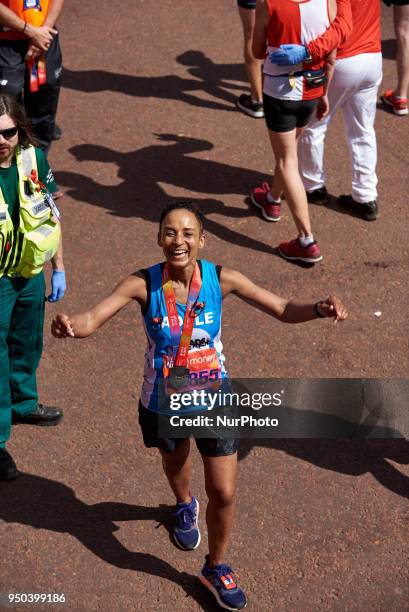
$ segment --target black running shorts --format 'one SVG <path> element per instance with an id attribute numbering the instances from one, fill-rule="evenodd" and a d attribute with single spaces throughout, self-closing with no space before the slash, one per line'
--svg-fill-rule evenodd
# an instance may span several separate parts
<path id="1" fill-rule="evenodd" d="M 255 9 L 256 7 L 256 0 L 237 0 L 237 3 L 239 7 L 246 9 Z"/>
<path id="2" fill-rule="evenodd" d="M 287 132 L 299 128 L 305 127 L 308 123 L 318 103 L 318 99 L 312 100 L 282 100 L 263 94 L 264 109 L 265 119 L 268 129 L 274 132 Z"/>
<path id="3" fill-rule="evenodd" d="M 384 3 L 388 6 L 394 5 L 399 6 L 405 6 L 409 5 L 409 0 L 383 0 Z"/>
<path id="4" fill-rule="evenodd" d="M 144 443 L 147 448 L 157 448 L 167 453 L 173 453 L 185 440 L 185 438 L 158 438 L 159 415 L 153 411 L 146 409 L 139 401 L 139 422 L 142 432 Z M 213 457 L 233 455 L 238 450 L 239 440 L 235 438 L 228 439 L 210 438 L 195 438 L 197 448 L 202 455 L 206 457 Z"/>

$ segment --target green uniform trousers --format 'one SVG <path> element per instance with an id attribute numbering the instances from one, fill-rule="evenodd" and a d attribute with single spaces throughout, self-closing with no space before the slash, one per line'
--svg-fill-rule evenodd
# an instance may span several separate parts
<path id="1" fill-rule="evenodd" d="M 29 279 L 4 277 L 0 277 L 0 447 L 4 447 L 6 442 L 10 436 L 12 411 L 21 414 L 28 414 L 34 410 L 38 401 L 36 373 L 40 360 L 43 346 L 43 330 L 45 303 L 45 286 L 44 273 Z"/>

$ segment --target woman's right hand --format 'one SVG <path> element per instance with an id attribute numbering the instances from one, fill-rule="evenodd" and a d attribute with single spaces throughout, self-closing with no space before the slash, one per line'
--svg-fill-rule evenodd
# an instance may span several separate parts
<path id="1" fill-rule="evenodd" d="M 53 28 L 46 26 L 37 27 L 27 24 L 26 28 L 25 33 L 31 40 L 37 48 L 38 47 L 41 51 L 47 51 L 54 37 L 58 32 L 58 31 Z"/>
<path id="2" fill-rule="evenodd" d="M 75 337 L 74 331 L 70 320 L 67 314 L 57 314 L 51 325 L 51 331 L 53 336 L 57 338 Z"/>

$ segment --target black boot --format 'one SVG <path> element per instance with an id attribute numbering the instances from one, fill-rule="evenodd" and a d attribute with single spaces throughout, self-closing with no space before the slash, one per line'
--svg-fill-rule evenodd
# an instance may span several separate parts
<path id="1" fill-rule="evenodd" d="M 8 481 L 14 479 L 18 476 L 18 472 L 15 463 L 13 459 L 6 449 L 0 448 L 0 481 Z"/>

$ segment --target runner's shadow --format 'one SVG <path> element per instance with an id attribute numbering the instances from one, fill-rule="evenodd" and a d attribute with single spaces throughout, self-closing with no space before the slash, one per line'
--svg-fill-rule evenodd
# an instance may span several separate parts
<path id="1" fill-rule="evenodd" d="M 280 439 L 246 439 L 240 441 L 239 459 L 243 460 L 249 455 L 254 447 L 262 447 L 281 451 L 289 455 L 306 461 L 320 468 L 356 477 L 369 473 L 385 488 L 402 497 L 409 498 L 409 478 L 390 463 L 389 460 L 404 465 L 409 464 L 409 441 L 405 439 L 378 439 L 362 440 L 316 439 Z"/>
<path id="2" fill-rule="evenodd" d="M 204 194 L 204 198 L 196 196 L 189 198 L 198 204 L 207 217 L 206 227 L 214 235 L 226 241 L 269 254 L 276 253 L 273 247 L 236 230 L 227 227 L 209 216 L 213 213 L 231 218 L 245 219 L 254 215 L 252 210 L 225 205 L 222 201 L 207 197 L 210 194 L 247 194 L 253 186 L 261 182 L 263 175 L 255 171 L 193 156 L 192 154 L 210 151 L 213 147 L 212 143 L 206 140 L 180 136 L 172 134 L 158 134 L 157 138 L 161 144 L 151 145 L 138 150 L 126 153 L 120 152 L 98 145 L 75 145 L 70 151 L 78 161 L 91 161 L 115 164 L 118 168 L 118 177 L 123 180 L 116 186 L 103 185 L 90 178 L 77 173 L 65 172 L 56 173 L 56 179 L 63 187 L 68 187 L 67 194 L 78 201 L 85 202 L 110 210 L 113 215 L 123 217 L 137 217 L 157 224 L 162 208 L 176 199 L 167 194 L 162 184 L 166 184 L 196 193 Z"/>
<path id="3" fill-rule="evenodd" d="M 112 534 L 119 529 L 114 521 L 144 521 L 157 522 L 157 528 L 163 526 L 169 533 L 171 526 L 171 507 L 163 505 L 156 507 L 148 507 L 115 502 L 105 502 L 89 505 L 77 498 L 71 488 L 62 483 L 22 472 L 18 479 L 11 483 L 0 483 L 0 520 L 30 526 L 36 529 L 43 529 L 60 533 L 67 533 L 73 536 L 86 548 L 102 560 L 120 569 L 131 570 L 159 577 L 175 583 L 183 588 L 187 596 L 192 597 L 203 610 L 208 611 L 215 610 L 212 596 L 204 590 L 195 576 L 177 570 L 167 562 L 149 553 L 135 552 L 130 551 Z"/>
<path id="4" fill-rule="evenodd" d="M 67 88 L 89 93 L 110 91 L 141 98 L 154 98 L 179 101 L 193 106 L 215 110 L 236 111 L 236 105 L 237 96 L 229 91 L 230 89 L 242 91 L 246 78 L 243 64 L 216 64 L 201 51 L 190 50 L 176 57 L 178 63 L 188 67 L 187 72 L 194 78 L 184 78 L 177 75 L 151 76 L 147 77 L 122 74 L 100 70 L 82 71 L 76 71 L 65 68 L 63 85 Z M 219 101 L 204 99 L 196 95 L 195 92 L 205 93 Z M 237 81 L 243 82 L 243 86 L 237 85 Z"/>

